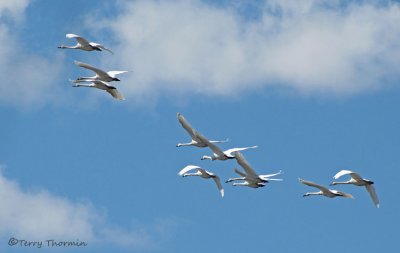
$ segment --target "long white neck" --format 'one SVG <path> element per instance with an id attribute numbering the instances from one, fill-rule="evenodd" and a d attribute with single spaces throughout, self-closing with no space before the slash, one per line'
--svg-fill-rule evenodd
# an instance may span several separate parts
<path id="1" fill-rule="evenodd" d="M 320 191 L 321 192 L 308 192 L 303 195 L 304 197 L 312 195 L 322 195 L 324 194 Z"/>
<path id="2" fill-rule="evenodd" d="M 346 181 L 338 182 L 332 182 L 331 185 L 344 184 L 350 184 L 353 182 L 350 180 Z"/>
<path id="3" fill-rule="evenodd" d="M 79 49 L 78 45 L 72 46 L 61 45 L 57 48 L 66 49 Z"/>
<path id="4" fill-rule="evenodd" d="M 92 84 L 87 84 L 78 83 L 74 84 L 74 87 L 93 87 L 91 88 L 96 87 Z"/>
<path id="5" fill-rule="evenodd" d="M 248 182 L 245 182 L 241 183 L 233 183 L 232 186 L 247 186 L 250 184 Z"/>
<path id="6" fill-rule="evenodd" d="M 179 143 L 175 146 L 177 147 L 186 146 L 191 146 L 194 144 L 192 143 Z"/>
<path id="7" fill-rule="evenodd" d="M 203 160 L 207 160 L 205 159 L 212 160 L 216 160 L 212 158 L 214 157 L 208 156 L 204 156 L 200 159 Z"/>
<path id="8" fill-rule="evenodd" d="M 189 176 L 199 176 L 202 174 L 198 172 L 196 173 L 186 173 L 183 175 L 184 177 Z"/>
<path id="9" fill-rule="evenodd" d="M 226 183 L 234 181 L 243 180 L 245 180 L 245 177 L 240 177 L 236 178 L 229 178 L 226 182 Z"/>
<path id="10" fill-rule="evenodd" d="M 78 77 L 77 80 L 74 81 L 78 82 L 93 81 L 98 80 L 97 77 L 98 76 L 93 76 L 91 77 Z"/>

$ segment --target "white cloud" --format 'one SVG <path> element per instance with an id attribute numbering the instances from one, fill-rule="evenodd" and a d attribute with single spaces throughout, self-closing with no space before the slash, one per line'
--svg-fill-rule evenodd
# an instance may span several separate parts
<path id="1" fill-rule="evenodd" d="M 305 94 L 352 94 L 382 87 L 391 83 L 400 77 L 399 71 L 394 66 L 400 66 L 400 48 L 397 43 L 400 39 L 400 9 L 398 4 L 375 5 L 369 1 L 355 1 L 349 4 L 341 1 L 296 1 L 292 0 L 280 1 L 267 1 L 259 6 L 260 10 L 259 18 L 249 20 L 242 16 L 233 8 L 216 7 L 197 0 L 187 1 L 142 1 L 122 1 L 120 8 L 123 12 L 114 18 L 100 20 L 96 17 L 96 27 L 100 24 L 112 31 L 116 37 L 114 62 L 108 62 L 104 65 L 134 70 L 129 76 L 124 76 L 121 89 L 130 97 L 151 97 L 161 94 L 195 94 L 230 95 L 267 86 L 285 86 Z"/>
<path id="2" fill-rule="evenodd" d="M 44 241 L 52 239 L 59 241 L 76 241 L 87 242 L 93 247 L 101 247 L 98 245 L 111 245 L 136 249 L 153 249 L 158 247 L 163 238 L 168 237 L 164 231 L 160 231 L 160 227 L 170 231 L 174 228 L 175 223 L 169 219 L 156 220 L 153 224 L 136 227 L 133 226 L 127 229 L 114 224 L 108 224 L 105 215 L 100 211 L 96 209 L 89 203 L 73 202 L 65 198 L 54 195 L 45 190 L 35 191 L 25 191 L 15 182 L 6 178 L 0 172 L 0 198 L 2 201 L 2 207 L 0 210 L 0 238 L 14 238 L 31 241 L 35 240 Z"/>
<path id="3" fill-rule="evenodd" d="M 61 66 L 62 61 L 56 57 L 49 59 L 43 56 L 29 52 L 25 49 L 30 45 L 21 44 L 17 36 L 14 32 L 15 28 L 20 26 L 20 24 L 5 22 L 0 24 L 0 75 L 2 79 L 0 83 L 0 104 L 15 105 L 19 107 L 23 107 L 35 105 L 42 105 L 51 102 L 56 102 L 59 96 L 54 95 L 59 93 L 59 88 L 54 85 L 60 74 Z M 0 6 L 0 15 L 10 16 L 14 20 L 18 20 L 23 18 L 25 9 L 30 1 L 11 1 L 1 1 Z"/>
<path id="4" fill-rule="evenodd" d="M 9 16 L 15 19 L 19 19 L 27 6 L 28 6 L 30 0 L 4 0 L 0 1 L 0 17 L 7 16 Z"/>
<path id="5" fill-rule="evenodd" d="M 50 239 L 55 238 L 91 240 L 94 238 L 93 223 L 99 218 L 90 205 L 81 203 L 73 203 L 66 199 L 55 196 L 44 190 L 36 192 L 26 192 L 21 189 L 17 183 L 7 179 L 2 175 L 0 175 L 0 197 L 2 200 L 2 207 L 0 210 L 0 235 L 5 235 L 34 240 L 35 239 Z"/>

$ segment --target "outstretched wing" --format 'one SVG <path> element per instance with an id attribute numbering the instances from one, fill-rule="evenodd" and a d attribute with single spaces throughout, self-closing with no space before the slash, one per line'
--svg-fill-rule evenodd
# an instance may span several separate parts
<path id="1" fill-rule="evenodd" d="M 202 142 L 206 144 L 213 152 L 219 156 L 224 156 L 224 154 L 221 149 L 216 146 L 216 145 L 212 143 L 205 137 L 200 133 L 199 132 L 195 132 L 195 137 L 196 137 Z"/>
<path id="2" fill-rule="evenodd" d="M 280 181 L 283 181 L 283 179 L 274 179 L 270 177 L 276 176 L 282 174 L 282 173 L 281 169 L 279 172 L 273 174 L 259 175 L 260 178 L 264 180 Z"/>
<path id="3" fill-rule="evenodd" d="M 329 189 L 313 182 L 301 179 L 302 178 L 299 178 L 299 182 L 306 185 L 320 189 L 322 192 L 326 193 L 330 193 Z"/>
<path id="4" fill-rule="evenodd" d="M 354 197 L 350 194 L 340 191 L 335 190 L 331 190 L 332 192 L 340 195 L 343 197 L 347 198 L 351 198 L 354 199 Z"/>
<path id="5" fill-rule="evenodd" d="M 106 73 L 113 78 L 115 78 L 117 75 L 129 72 L 130 71 L 110 71 L 106 72 Z"/>
<path id="6" fill-rule="evenodd" d="M 114 54 L 112 51 L 101 44 L 96 43 L 92 42 L 90 42 L 90 46 L 91 45 L 98 48 L 105 50 L 113 54 Z"/>
<path id="7" fill-rule="evenodd" d="M 376 194 L 374 186 L 371 184 L 367 185 L 366 186 L 366 187 L 376 207 L 379 208 L 379 200 Z"/>
<path id="8" fill-rule="evenodd" d="M 77 61 L 74 62 L 74 63 L 79 66 L 93 71 L 100 76 L 106 76 L 108 75 L 107 72 L 104 71 L 100 69 L 94 67 L 86 63 L 81 62 Z"/>
<path id="9" fill-rule="evenodd" d="M 239 175 L 243 177 L 246 177 L 247 175 L 238 169 L 236 168 L 233 170 Z"/>
<path id="10" fill-rule="evenodd" d="M 195 169 L 199 169 L 201 167 L 194 165 L 187 165 L 187 166 L 180 170 L 178 173 L 179 176 L 183 176 L 186 173 L 190 171 Z"/>
<path id="11" fill-rule="evenodd" d="M 184 129 L 188 132 L 192 139 L 197 139 L 195 135 L 195 131 L 188 121 L 185 118 L 182 114 L 178 113 L 177 112 L 177 116 L 178 120 Z"/>
<path id="12" fill-rule="evenodd" d="M 233 153 L 235 157 L 238 164 L 246 171 L 247 177 L 256 178 L 258 178 L 258 175 L 251 166 L 240 152 L 236 151 Z"/>
<path id="13" fill-rule="evenodd" d="M 224 190 L 221 184 L 220 179 L 218 176 L 214 176 L 216 177 L 213 177 L 213 179 L 216 184 L 219 191 L 221 195 L 221 197 L 224 197 Z"/>
<path id="14" fill-rule="evenodd" d="M 106 91 L 110 94 L 116 99 L 121 100 L 125 100 L 124 96 L 115 88 L 113 89 L 107 89 Z"/>
<path id="15" fill-rule="evenodd" d="M 358 181 L 362 181 L 362 179 L 360 175 L 352 171 L 346 170 L 342 170 L 338 172 L 334 177 L 334 179 L 337 179 L 343 176 L 344 175 L 349 175 L 353 178 Z"/>
<path id="16" fill-rule="evenodd" d="M 90 43 L 84 38 L 78 35 L 74 34 L 66 34 L 66 37 L 69 38 L 75 38 L 79 44 L 81 44 L 83 46 L 90 46 Z"/>
<path id="17" fill-rule="evenodd" d="M 229 149 L 223 152 L 228 155 L 232 155 L 235 153 L 233 152 L 241 151 L 254 148 L 258 148 L 258 146 L 253 146 L 249 147 L 235 148 L 233 148 Z"/>

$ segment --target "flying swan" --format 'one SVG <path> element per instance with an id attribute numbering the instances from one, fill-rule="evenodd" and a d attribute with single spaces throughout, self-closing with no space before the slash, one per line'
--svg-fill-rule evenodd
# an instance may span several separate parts
<path id="1" fill-rule="evenodd" d="M 374 186 L 373 187 L 374 182 L 366 179 L 363 179 L 358 173 L 347 170 L 340 170 L 334 177 L 334 179 L 338 179 L 344 175 L 350 175 L 351 178 L 347 181 L 341 182 L 332 182 L 331 185 L 344 184 L 352 184 L 358 186 L 365 186 L 370 195 L 373 202 L 376 207 L 379 208 L 379 200 L 376 194 Z"/>
<path id="2" fill-rule="evenodd" d="M 178 112 L 177 115 L 178 120 L 184 129 L 188 132 L 192 139 L 191 142 L 187 143 L 179 143 L 175 146 L 177 147 L 186 146 L 194 146 L 204 148 L 202 147 L 207 147 L 207 144 L 201 141 L 196 135 L 196 130 L 192 128 L 192 127 L 182 114 Z M 228 139 L 227 139 L 223 141 L 210 141 L 208 142 L 215 143 L 223 143 L 228 141 Z"/>
<path id="3" fill-rule="evenodd" d="M 74 83 L 73 87 L 86 87 L 95 88 L 99 89 L 104 90 L 110 94 L 116 99 L 121 100 L 125 100 L 124 96 L 113 86 L 106 83 L 106 82 L 98 80 L 94 80 L 90 83 L 86 84 L 79 83 Z"/>
<path id="4" fill-rule="evenodd" d="M 78 77 L 75 81 L 76 83 L 81 82 L 98 80 L 106 82 L 116 81 L 120 81 L 120 79 L 116 78 L 117 75 L 128 72 L 129 71 L 110 71 L 106 72 L 100 69 L 94 67 L 86 63 L 75 61 L 74 63 L 79 66 L 93 71 L 97 74 L 96 75 L 91 77 Z"/>
<path id="5" fill-rule="evenodd" d="M 228 183 L 234 181 L 242 180 L 246 182 L 238 183 L 234 183 L 231 185 L 236 186 L 245 186 L 254 188 L 263 187 L 270 181 L 281 181 L 284 179 L 280 179 L 272 178 L 270 177 L 276 176 L 282 174 L 282 170 L 277 173 L 264 175 L 258 175 L 240 152 L 237 151 L 233 153 L 238 163 L 245 171 L 246 172 L 241 172 L 241 171 L 235 168 L 235 172 L 241 176 L 242 177 L 234 178 L 230 178 L 225 182 Z"/>
<path id="6" fill-rule="evenodd" d="M 58 48 L 65 49 L 78 49 L 86 51 L 100 51 L 105 50 L 113 54 L 113 52 L 109 49 L 100 44 L 94 42 L 90 42 L 84 38 L 78 35 L 74 34 L 66 34 L 66 38 L 74 38 L 77 40 L 77 44 L 73 46 L 69 46 L 63 45 L 58 46 Z"/>
<path id="7" fill-rule="evenodd" d="M 304 180 L 300 178 L 299 177 L 299 182 L 306 185 L 317 188 L 321 191 L 317 192 L 308 192 L 303 195 L 303 197 L 309 196 L 312 195 L 322 195 L 331 198 L 337 197 L 338 196 L 348 198 L 352 198 L 354 197 L 350 194 L 349 194 L 335 190 L 332 190 L 317 184 L 313 182 Z"/>
<path id="8" fill-rule="evenodd" d="M 183 177 L 192 176 L 198 176 L 203 178 L 208 179 L 212 178 L 216 184 L 219 191 L 221 195 L 221 197 L 224 197 L 224 190 L 222 187 L 220 180 L 220 178 L 216 175 L 210 172 L 205 170 L 198 166 L 194 165 L 188 165 L 182 169 L 182 170 L 177 174 Z M 194 173 L 187 173 L 192 170 L 198 170 Z"/>
<path id="9" fill-rule="evenodd" d="M 216 160 L 222 160 L 235 159 L 235 157 L 233 153 L 236 151 L 241 151 L 253 148 L 257 148 L 258 146 L 245 147 L 241 148 L 234 148 L 223 151 L 218 147 L 214 144 L 209 141 L 208 139 L 198 132 L 195 132 L 195 136 L 202 142 L 206 144 L 213 152 L 212 156 L 204 156 L 200 159 L 203 160 L 208 159 L 213 161 Z"/>

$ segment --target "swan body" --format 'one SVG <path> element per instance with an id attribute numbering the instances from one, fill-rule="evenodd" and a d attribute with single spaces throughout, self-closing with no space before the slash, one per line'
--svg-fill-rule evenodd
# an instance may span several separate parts
<path id="1" fill-rule="evenodd" d="M 281 174 L 282 174 L 282 170 L 277 173 L 264 175 L 258 175 L 240 152 L 236 151 L 235 150 L 234 155 L 238 163 L 245 171 L 246 172 L 243 172 L 237 169 L 234 171 L 242 177 L 233 178 L 229 178 L 226 182 L 226 183 L 236 181 L 245 181 L 240 183 L 236 183 L 236 182 L 231 185 L 236 186 L 245 186 L 255 188 L 264 187 L 267 182 L 272 181 L 282 181 L 282 179 L 270 178 Z"/>
<path id="2" fill-rule="evenodd" d="M 200 159 L 203 160 L 208 159 L 213 161 L 216 160 L 222 160 L 235 159 L 234 152 L 239 151 L 247 150 L 248 149 L 257 148 L 258 146 L 245 147 L 239 148 L 233 148 L 223 151 L 213 143 L 211 143 L 208 139 L 198 132 L 195 132 L 195 136 L 202 142 L 206 144 L 213 152 L 212 156 L 204 156 Z"/>
<path id="3" fill-rule="evenodd" d="M 337 196 L 348 198 L 352 198 L 354 197 L 350 194 L 335 190 L 332 190 L 320 185 L 313 182 L 304 180 L 299 178 L 299 182 L 308 186 L 314 187 L 319 189 L 321 191 L 315 192 L 308 192 L 303 195 L 304 197 L 312 195 L 322 195 L 330 198 L 339 197 Z"/>
<path id="4" fill-rule="evenodd" d="M 107 72 L 100 69 L 94 67 L 86 63 L 75 61 L 74 63 L 79 66 L 93 71 L 97 74 L 96 75 L 91 77 L 79 77 L 74 81 L 78 83 L 78 82 L 91 81 L 98 80 L 106 82 L 117 81 L 121 81 L 116 76 L 120 74 L 128 72 L 129 71 L 109 71 Z"/>
<path id="5" fill-rule="evenodd" d="M 94 42 L 90 42 L 84 38 L 78 35 L 74 34 L 66 34 L 66 38 L 73 38 L 77 40 L 77 44 L 73 46 L 69 46 L 63 45 L 58 46 L 58 48 L 65 49 L 78 49 L 86 51 L 101 51 L 105 50 L 113 54 L 113 52 L 109 49 L 100 44 Z"/>
<path id="6" fill-rule="evenodd" d="M 73 87 L 86 87 L 95 88 L 99 89 L 104 90 L 110 94 L 116 99 L 121 100 L 125 100 L 124 96 L 113 86 L 108 84 L 105 82 L 98 80 L 93 80 L 93 81 L 87 84 L 83 84 L 79 82 L 78 83 L 74 83 Z"/>
<path id="7" fill-rule="evenodd" d="M 222 187 L 220 180 L 220 178 L 216 175 L 210 172 L 205 170 L 198 166 L 194 165 L 188 165 L 182 169 L 178 174 L 179 175 L 183 177 L 192 176 L 198 176 L 205 179 L 210 179 L 211 177 L 214 181 L 221 195 L 221 197 L 224 197 L 224 190 Z M 193 170 L 197 170 L 196 171 L 195 173 L 190 173 L 188 172 Z"/>
<path id="8" fill-rule="evenodd" d="M 207 147 L 207 144 L 201 141 L 196 135 L 196 131 L 185 118 L 181 113 L 177 113 L 177 116 L 178 120 L 184 129 L 188 132 L 192 139 L 191 142 L 187 143 L 179 143 L 175 146 L 177 147 L 186 146 L 192 146 L 201 147 L 199 148 Z M 228 141 L 228 139 L 221 141 L 208 141 L 211 143 L 223 143 Z"/>
<path id="9" fill-rule="evenodd" d="M 335 180 L 345 175 L 350 175 L 351 178 L 347 181 L 337 182 L 332 182 L 331 185 L 344 184 L 352 184 L 358 186 L 365 186 L 370 195 L 371 198 L 374 204 L 378 209 L 379 207 L 379 200 L 375 191 L 374 185 L 373 187 L 374 182 L 366 179 L 364 179 L 357 173 L 352 171 L 346 170 L 340 170 L 334 177 Z"/>

